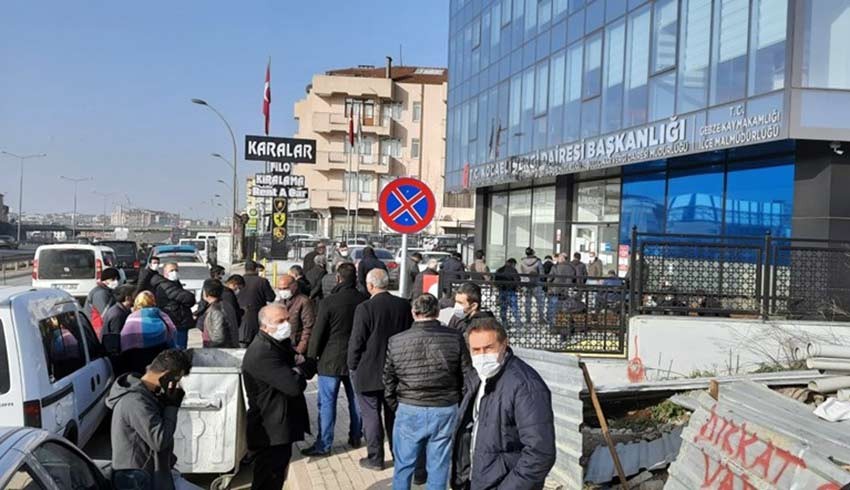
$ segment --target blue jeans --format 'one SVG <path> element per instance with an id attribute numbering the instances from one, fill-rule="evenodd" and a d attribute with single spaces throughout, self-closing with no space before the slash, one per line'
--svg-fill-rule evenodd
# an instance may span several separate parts
<path id="1" fill-rule="evenodd" d="M 337 400 L 341 383 L 344 387 L 348 403 L 350 424 L 349 439 L 359 440 L 362 436 L 361 418 L 357 404 L 352 384 L 349 376 L 329 376 L 319 375 L 318 382 L 319 433 L 314 448 L 318 451 L 325 452 L 330 451 L 333 443 L 337 406 Z"/>
<path id="2" fill-rule="evenodd" d="M 424 446 L 426 451 L 427 473 L 427 490 L 443 490 L 447 489 L 451 462 L 452 437 L 458 409 L 456 405 L 445 407 L 420 407 L 400 403 L 397 409 L 393 435 L 394 474 L 393 479 L 393 490 L 410 489 L 417 458 Z"/>
<path id="3" fill-rule="evenodd" d="M 511 317 L 511 321 L 519 323 L 519 316 L 517 298 L 517 294 L 515 290 L 503 290 L 499 292 L 500 316 L 503 324 L 507 329 L 508 321 L 508 314 L 507 316 L 508 309 L 510 306 Z"/>
<path id="4" fill-rule="evenodd" d="M 177 329 L 174 334 L 174 340 L 176 348 L 184 350 L 187 348 L 188 340 L 188 330 L 183 330 Z"/>

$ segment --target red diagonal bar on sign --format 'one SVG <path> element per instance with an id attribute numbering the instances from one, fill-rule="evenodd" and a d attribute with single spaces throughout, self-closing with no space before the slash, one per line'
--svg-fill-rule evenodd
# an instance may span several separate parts
<path id="1" fill-rule="evenodd" d="M 418 222 L 423 219 L 416 211 L 413 206 L 414 206 L 421 200 L 425 198 L 425 196 L 420 190 L 409 199 L 405 199 L 402 193 L 394 189 L 392 193 L 400 203 L 400 207 L 389 215 L 389 219 L 394 220 L 399 217 L 405 212 L 410 213 L 414 220 Z"/>

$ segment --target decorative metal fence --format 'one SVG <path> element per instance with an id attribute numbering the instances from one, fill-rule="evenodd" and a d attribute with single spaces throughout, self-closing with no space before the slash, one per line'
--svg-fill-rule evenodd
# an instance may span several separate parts
<path id="1" fill-rule="evenodd" d="M 570 276 L 544 276 L 515 274 L 508 277 L 497 274 L 481 274 L 466 272 L 446 278 L 443 284 L 453 290 L 463 283 L 470 282 L 479 286 L 482 292 L 481 307 L 493 313 L 507 329 L 512 345 L 532 349 L 560 352 L 624 355 L 628 307 L 628 289 L 624 280 L 617 278 L 590 278 L 580 279 Z"/>
<path id="2" fill-rule="evenodd" d="M 850 318 L 850 242 L 842 241 L 794 238 L 723 237 L 700 235 L 640 234 L 633 231 L 630 267 L 631 289 L 631 313 L 679 314 L 683 315 L 775 317 L 811 320 L 846 320 Z"/>

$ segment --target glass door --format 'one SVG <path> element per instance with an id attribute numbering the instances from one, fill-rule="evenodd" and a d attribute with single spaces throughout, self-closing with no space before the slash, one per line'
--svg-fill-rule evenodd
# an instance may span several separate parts
<path id="1" fill-rule="evenodd" d="M 577 252 L 581 254 L 581 261 L 586 264 L 590 262 L 590 252 L 595 253 L 603 263 L 604 270 L 603 274 L 607 274 L 608 270 L 617 270 L 618 233 L 619 227 L 617 223 L 603 223 L 599 224 L 573 224 L 571 232 L 571 255 Z"/>

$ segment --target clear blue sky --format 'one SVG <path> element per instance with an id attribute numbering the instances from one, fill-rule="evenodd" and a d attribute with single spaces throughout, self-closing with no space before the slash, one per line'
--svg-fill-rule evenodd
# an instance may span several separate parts
<path id="1" fill-rule="evenodd" d="M 290 1 L 189 0 L 140 2 L 110 1 L 16 1 L 0 4 L 0 149 L 20 154 L 47 152 L 48 158 L 28 162 L 25 172 L 24 210 L 34 212 L 71 211 L 73 190 L 58 176 L 93 177 L 93 182 L 80 184 L 79 211 L 99 214 L 104 200 L 91 192 L 118 192 L 108 203 L 126 202 L 125 192 L 133 205 L 210 217 L 222 213 L 200 204 L 217 194 L 230 195 L 216 179 L 232 180 L 228 165 L 209 156 L 212 151 L 228 156 L 232 150 L 225 128 L 211 111 L 188 101 L 194 97 L 206 99 L 227 117 L 237 135 L 240 157 L 245 133 L 262 134 L 262 92 L 267 58 L 272 57 L 272 135 L 288 136 L 294 133 L 293 103 L 303 95 L 312 75 L 329 69 L 364 64 L 382 65 L 387 54 L 397 59 L 401 43 L 405 65 L 446 66 L 447 58 L 448 0 Z M 0 156 L 0 189 L 13 209 L 17 209 L 18 161 Z M 244 188 L 244 177 L 261 170 L 261 164 L 240 162 L 240 188 Z"/>

